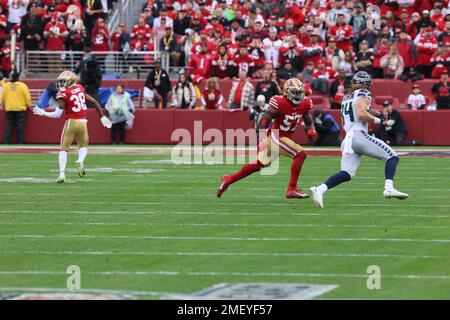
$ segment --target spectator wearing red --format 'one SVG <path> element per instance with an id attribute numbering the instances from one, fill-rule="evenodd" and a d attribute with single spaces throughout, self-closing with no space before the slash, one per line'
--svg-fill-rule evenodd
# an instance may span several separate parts
<path id="1" fill-rule="evenodd" d="M 401 56 L 402 56 L 405 68 L 408 68 L 414 65 L 415 65 L 415 60 L 417 56 L 417 49 L 415 44 L 410 38 L 409 34 L 403 29 L 400 33 L 397 41 L 396 44 Z"/>
<path id="2" fill-rule="evenodd" d="M 249 34 L 250 38 L 255 38 L 253 37 L 257 36 L 261 39 L 263 39 L 267 37 L 268 35 L 267 31 L 264 29 L 262 23 L 259 21 L 257 21 L 252 29 Z"/>
<path id="3" fill-rule="evenodd" d="M 66 25 L 58 20 L 58 13 L 54 12 L 50 14 L 50 21 L 45 25 L 44 32 L 44 38 L 47 40 L 46 45 L 46 51 L 64 51 L 64 39 L 69 35 Z M 49 60 L 49 72 L 60 72 L 61 68 L 61 53 L 57 54 L 50 54 L 47 56 Z"/>
<path id="4" fill-rule="evenodd" d="M 208 110 L 213 110 L 222 108 L 223 99 L 223 95 L 221 91 L 220 90 L 218 82 L 216 78 L 211 78 L 207 80 L 204 91 L 203 90 L 201 101 L 202 105 Z"/>
<path id="5" fill-rule="evenodd" d="M 233 59 L 231 55 L 229 53 L 225 44 L 221 44 L 218 49 L 218 53 L 217 53 L 212 61 L 212 75 L 221 79 L 227 78 L 230 77 L 230 68 L 232 67 L 233 63 Z"/>
<path id="6" fill-rule="evenodd" d="M 318 61 L 317 65 L 317 69 L 314 71 L 313 76 L 315 78 L 319 78 L 329 80 L 334 80 L 338 75 L 337 71 L 333 69 L 332 68 L 331 66 L 327 66 L 324 59 L 322 59 Z"/>
<path id="7" fill-rule="evenodd" d="M 296 30 L 295 29 L 294 21 L 291 19 L 286 19 L 285 21 L 285 25 L 282 31 L 279 32 L 278 37 L 280 39 L 284 41 L 286 41 L 293 35 L 298 36 L 298 34 Z"/>
<path id="8" fill-rule="evenodd" d="M 109 42 L 110 38 L 110 36 L 108 28 L 106 25 L 105 20 L 102 18 L 98 18 L 94 27 L 91 33 L 91 38 L 90 36 L 93 51 L 104 51 L 106 52 L 110 50 Z"/>
<path id="9" fill-rule="evenodd" d="M 131 40 L 131 49 L 133 52 L 142 51 L 153 51 L 154 49 L 154 45 L 152 40 L 145 37 L 145 33 L 139 30 L 136 34 L 136 38 Z"/>
<path id="10" fill-rule="evenodd" d="M 295 26 L 302 26 L 305 20 L 305 15 L 302 9 L 299 7 L 289 2 L 286 5 L 285 16 L 284 14 L 285 19 L 292 19 L 294 23 Z"/>
<path id="11" fill-rule="evenodd" d="M 263 44 L 261 40 L 258 35 L 255 35 L 255 36 L 252 40 L 249 45 L 249 53 L 253 61 L 254 65 L 252 75 L 253 78 L 257 78 L 259 79 L 263 77 L 263 69 L 265 65 L 265 56 L 263 50 Z"/>
<path id="12" fill-rule="evenodd" d="M 450 20 L 445 22 L 445 26 L 442 33 L 439 35 L 438 39 L 438 43 L 441 44 L 448 42 L 450 42 Z"/>
<path id="13" fill-rule="evenodd" d="M 130 33 L 131 38 L 136 38 L 136 35 L 139 31 L 139 33 L 143 33 L 146 38 L 149 39 L 151 38 L 151 30 L 152 32 L 150 25 L 146 23 L 145 18 L 144 16 L 140 15 L 138 19 L 138 23 L 133 26 L 131 34 Z"/>
<path id="14" fill-rule="evenodd" d="M 450 89 L 449 72 L 445 71 L 441 73 L 441 77 L 439 82 L 434 84 L 431 90 L 434 98 L 436 102 L 436 109 L 440 110 L 441 109 L 450 109 Z"/>
<path id="15" fill-rule="evenodd" d="M 440 26 L 445 19 L 445 17 L 442 13 L 442 4 L 435 3 L 435 5 L 431 15 L 430 20 L 434 22 L 436 26 Z"/>
<path id="16" fill-rule="evenodd" d="M 9 76 L 14 67 L 11 60 L 11 42 L 9 37 L 7 37 L 4 45 L 0 50 L 0 59 L 1 71 L 4 78 L 9 78 Z M 20 48 L 16 45 L 16 55 Z"/>
<path id="17" fill-rule="evenodd" d="M 4 45 L 6 34 L 7 36 L 7 18 L 5 14 L 3 14 L 4 9 L 0 5 L 0 47 Z"/>
<path id="18" fill-rule="evenodd" d="M 311 6 L 309 6 L 306 10 L 306 16 L 316 18 L 314 17 L 318 17 L 323 21 L 325 20 L 327 13 L 326 8 L 321 7 L 320 2 L 322 1 L 318 0 L 314 0 L 311 2 Z"/>
<path id="19" fill-rule="evenodd" d="M 213 42 L 209 40 L 208 39 L 207 35 L 203 33 L 203 34 L 200 35 L 200 41 L 195 42 L 192 47 L 191 52 L 192 54 L 199 53 L 201 50 L 201 48 L 204 44 L 206 47 L 208 52 L 212 54 L 215 54 L 216 48 Z"/>
<path id="20" fill-rule="evenodd" d="M 446 48 L 442 46 L 439 46 L 436 51 L 437 52 L 434 52 L 431 58 L 431 65 L 432 69 L 431 78 L 436 79 L 440 78 L 443 71 L 449 71 L 448 69 L 450 61 L 450 52 L 447 52 Z"/>
<path id="21" fill-rule="evenodd" d="M 333 81 L 330 88 L 330 94 L 329 92 L 330 102 L 330 108 L 333 109 L 340 109 L 343 98 L 345 94 L 345 90 L 350 84 L 350 78 L 346 76 L 346 71 L 342 69 L 338 71 L 338 78 Z"/>
<path id="22" fill-rule="evenodd" d="M 380 62 L 381 58 L 387 54 L 388 54 L 391 44 L 389 40 L 388 36 L 382 36 L 378 43 L 377 44 L 374 53 L 374 58 L 372 66 L 372 70 L 374 78 L 383 78 L 383 68 L 381 68 Z"/>
<path id="23" fill-rule="evenodd" d="M 248 49 L 246 46 L 242 46 L 240 49 L 239 53 L 235 56 L 233 60 L 233 64 L 236 70 L 235 73 L 236 77 L 239 73 L 244 73 L 248 75 L 250 75 L 253 73 L 255 64 L 253 60 L 248 51 Z"/>
<path id="24" fill-rule="evenodd" d="M 431 78 L 431 58 L 438 46 L 437 40 L 433 34 L 433 30 L 430 26 L 426 28 L 423 28 L 419 36 L 419 39 L 416 40 L 418 54 L 417 55 L 417 61 L 418 71 L 423 74 L 427 78 Z"/>
<path id="25" fill-rule="evenodd" d="M 345 21 L 345 14 L 338 14 L 337 24 L 331 27 L 328 32 L 328 37 L 335 37 L 336 41 L 337 48 L 344 50 L 344 52 L 352 49 L 351 40 L 353 37 L 353 32 L 351 27 Z"/>
<path id="26" fill-rule="evenodd" d="M 323 57 L 323 53 L 325 48 L 325 44 L 320 37 L 320 35 L 314 32 L 311 36 L 311 41 L 303 47 L 302 53 L 302 57 L 304 61 L 305 65 L 306 64 L 310 61 L 314 62 L 315 67 L 318 63 Z"/>
<path id="27" fill-rule="evenodd" d="M 85 27 L 84 27 L 82 19 L 78 19 L 70 30 L 66 41 L 66 49 L 73 51 L 83 51 L 87 36 Z M 81 56 L 78 57 L 81 58 Z"/>
<path id="28" fill-rule="evenodd" d="M 208 52 L 208 49 L 206 43 L 202 43 L 200 46 L 200 52 L 192 54 L 190 58 L 187 71 L 189 76 L 190 74 L 192 79 L 193 83 L 198 83 L 202 80 L 210 77 L 212 70 L 212 62 L 214 58 L 212 54 Z"/>

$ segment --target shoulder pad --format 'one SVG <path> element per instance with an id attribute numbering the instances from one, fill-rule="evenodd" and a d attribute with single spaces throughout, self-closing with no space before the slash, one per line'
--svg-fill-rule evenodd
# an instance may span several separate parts
<path id="1" fill-rule="evenodd" d="M 360 89 L 359 91 L 358 89 L 356 96 L 359 97 L 366 97 L 370 99 L 372 98 L 370 91 L 369 91 L 365 89 Z"/>
<path id="2" fill-rule="evenodd" d="M 274 108 L 277 109 L 279 108 L 279 103 L 278 98 L 281 96 L 277 95 L 272 97 L 271 97 L 269 101 L 269 105 Z"/>

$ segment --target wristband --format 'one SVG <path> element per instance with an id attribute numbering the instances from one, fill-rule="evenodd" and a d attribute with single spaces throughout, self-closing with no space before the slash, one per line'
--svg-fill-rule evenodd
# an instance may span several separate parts
<path id="1" fill-rule="evenodd" d="M 377 118 L 375 118 L 373 122 L 375 124 L 380 124 L 381 123 L 381 119 Z"/>

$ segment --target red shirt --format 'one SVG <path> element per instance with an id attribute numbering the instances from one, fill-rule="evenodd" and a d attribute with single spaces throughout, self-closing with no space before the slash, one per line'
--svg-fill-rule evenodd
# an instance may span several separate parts
<path id="1" fill-rule="evenodd" d="M 240 106 L 241 102 L 241 99 L 244 86 L 246 84 L 245 80 L 244 82 L 239 82 L 236 88 L 234 96 L 233 103 Z"/>
<path id="2" fill-rule="evenodd" d="M 48 22 L 45 27 L 45 31 L 48 31 L 50 34 L 47 40 L 47 42 L 46 49 L 52 51 L 63 51 L 64 49 L 64 38 L 61 37 L 54 34 L 55 33 L 60 34 L 67 31 L 67 28 L 65 24 L 61 22 L 56 22 L 54 25 L 52 22 Z"/>
<path id="3" fill-rule="evenodd" d="M 56 100 L 64 100 L 65 104 L 65 116 L 66 120 L 69 119 L 87 119 L 87 109 L 85 91 L 84 87 L 81 85 L 76 85 L 71 87 L 64 90 L 59 91 L 56 96 Z"/>
<path id="4" fill-rule="evenodd" d="M 241 56 L 239 53 L 234 59 L 233 61 L 236 66 L 238 67 L 239 72 L 244 72 L 248 73 L 249 69 L 254 66 L 254 62 L 250 55 Z"/>
<path id="5" fill-rule="evenodd" d="M 328 36 L 330 37 L 334 37 L 336 40 L 336 47 L 345 51 L 348 51 L 352 49 L 352 44 L 351 46 L 350 40 L 353 36 L 353 32 L 352 27 L 346 24 L 342 26 L 337 25 L 333 26 L 329 29 Z"/>
<path id="6" fill-rule="evenodd" d="M 302 115 L 310 111 L 313 107 L 313 102 L 309 97 L 305 97 L 304 100 L 297 105 L 295 105 L 289 100 L 285 96 L 277 95 L 270 98 L 269 103 L 270 106 L 278 111 L 274 118 L 272 129 L 279 129 L 279 137 L 286 137 L 290 138 L 295 131 Z"/>
<path id="7" fill-rule="evenodd" d="M 1 69 L 4 70 L 10 70 L 12 69 L 11 62 L 11 47 L 10 45 L 6 46 L 6 44 L 4 47 L 0 49 L 1 64 Z M 20 48 L 17 45 L 16 47 L 16 55 Z"/>
<path id="8" fill-rule="evenodd" d="M 104 32 L 104 33 L 99 32 L 102 29 L 96 29 L 94 28 L 91 35 L 92 51 L 108 51 L 110 50 L 109 43 L 109 34 L 107 30 L 103 28 Z"/>
<path id="9" fill-rule="evenodd" d="M 206 87 L 203 93 L 203 101 L 206 107 L 206 109 L 217 109 L 218 104 L 223 98 L 222 94 L 220 90 L 214 90 L 212 91 L 207 88 Z"/>
<path id="10" fill-rule="evenodd" d="M 430 62 L 431 57 L 437 49 L 438 45 L 436 38 L 434 36 L 430 37 L 421 37 L 418 43 L 417 44 L 417 53 L 418 51 L 417 60 L 417 64 L 420 65 L 431 65 L 431 60 Z"/>
<path id="11" fill-rule="evenodd" d="M 132 32 L 130 36 L 131 38 L 135 38 L 137 33 L 141 33 L 147 38 L 151 38 L 151 27 L 147 24 L 140 26 L 139 24 L 135 24 L 132 29 Z"/>
<path id="12" fill-rule="evenodd" d="M 192 55 L 189 61 L 188 68 L 188 72 L 197 76 L 206 77 L 210 75 L 212 67 L 213 56 L 209 53 L 203 54 L 198 53 Z"/>

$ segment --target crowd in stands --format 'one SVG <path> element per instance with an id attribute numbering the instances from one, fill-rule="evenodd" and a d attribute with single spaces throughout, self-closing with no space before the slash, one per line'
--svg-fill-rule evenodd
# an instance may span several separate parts
<path id="1" fill-rule="evenodd" d="M 236 106 L 242 96 L 247 99 L 248 89 L 244 90 L 243 77 L 267 82 L 259 92 L 255 87 L 252 104 L 260 92 L 267 98 L 278 90 L 286 78 L 297 77 L 307 83 L 307 89 L 319 94 L 330 95 L 331 106 L 338 107 L 349 78 L 357 70 L 370 72 L 374 77 L 415 81 L 426 78 L 441 79 L 450 69 L 450 0 L 205 0 L 149 0 L 145 2 L 135 25 L 120 22 L 117 30 L 108 30 L 106 21 L 114 6 L 114 0 L 0 0 L 0 66 L 4 77 L 8 77 L 14 66 L 10 59 L 11 50 L 10 33 L 18 34 L 17 50 L 74 51 L 104 51 L 105 55 L 96 55 L 101 66 L 104 62 L 107 52 L 111 50 L 123 52 L 119 57 L 124 63 L 132 52 L 160 50 L 170 57 L 170 66 L 183 68 L 180 83 L 172 90 L 171 106 L 191 107 L 190 97 L 194 92 L 189 83 L 195 84 L 211 78 L 224 79 L 235 79 L 233 101 L 224 101 L 214 80 L 210 82 L 211 89 L 197 95 L 206 106 Z M 47 55 L 50 72 L 62 69 L 61 54 Z M 448 91 L 450 84 L 446 82 L 432 93 L 443 96 L 443 103 L 449 105 Z M 160 98 L 164 108 L 169 104 L 168 97 L 155 92 L 154 83 L 147 82 L 147 87 L 156 99 Z"/>

